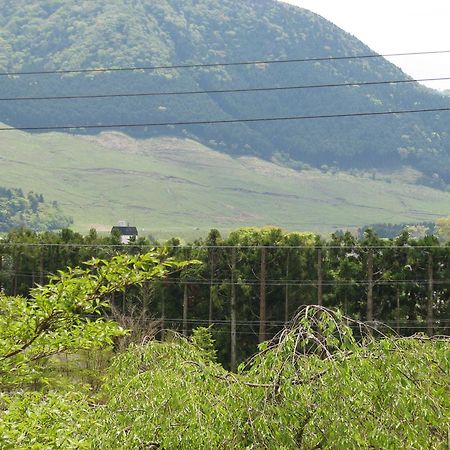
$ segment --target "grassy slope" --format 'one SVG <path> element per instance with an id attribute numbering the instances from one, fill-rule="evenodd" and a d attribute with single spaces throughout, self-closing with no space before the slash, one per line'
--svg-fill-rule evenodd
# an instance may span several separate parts
<path id="1" fill-rule="evenodd" d="M 434 220 L 437 215 L 449 214 L 450 208 L 450 194 L 427 188 L 393 182 L 375 181 L 342 174 L 333 175 L 312 171 L 295 172 L 255 158 L 234 158 L 211 150 L 193 141 L 170 138 L 137 141 L 119 133 L 105 133 L 97 137 L 83 137 L 57 134 L 33 135 L 15 131 L 0 133 L 0 175 L 2 185 L 40 192 L 49 200 L 58 200 L 64 212 L 75 217 L 75 228 L 85 231 L 92 226 L 105 230 L 120 219 L 128 219 L 146 232 L 160 236 L 198 229 L 202 232 L 214 226 L 224 231 L 238 226 L 275 224 L 291 229 L 330 231 L 334 227 L 358 226 L 366 223 Z"/>

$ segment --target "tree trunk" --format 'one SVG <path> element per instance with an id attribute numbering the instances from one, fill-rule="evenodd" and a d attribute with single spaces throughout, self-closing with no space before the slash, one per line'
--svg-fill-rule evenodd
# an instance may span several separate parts
<path id="1" fill-rule="evenodd" d="M 367 317 L 366 319 L 368 323 L 373 322 L 374 318 L 373 305 L 373 260 L 374 256 L 372 247 L 368 249 L 367 266 L 367 278 L 368 282 L 367 295 Z"/>
<path id="2" fill-rule="evenodd" d="M 213 325 L 212 324 L 213 312 L 213 300 L 214 278 L 214 272 L 215 266 L 214 253 L 214 249 L 211 249 L 210 260 L 210 281 L 209 300 L 208 321 L 209 326 Z"/>
<path id="3" fill-rule="evenodd" d="M 144 282 L 142 288 L 142 295 L 143 309 L 143 313 L 144 319 L 148 317 L 150 301 L 151 301 L 151 291 L 150 282 Z"/>
<path id="4" fill-rule="evenodd" d="M 237 361 L 236 352 L 236 286 L 235 282 L 236 260 L 236 249 L 234 246 L 232 249 L 231 276 L 231 312 L 230 310 L 231 318 L 231 346 L 230 367 L 232 372 L 236 372 L 236 359 Z"/>
<path id="5" fill-rule="evenodd" d="M 264 246 L 261 249 L 261 257 L 260 280 L 260 315 L 259 338 L 259 342 L 262 342 L 266 340 L 267 321 L 266 308 L 266 287 L 267 275 L 266 254 L 267 250 Z"/>
<path id="6" fill-rule="evenodd" d="M 323 304 L 323 284 L 322 263 L 322 249 L 318 247 L 317 256 L 317 304 L 320 306 L 324 305 Z"/>
<path id="7" fill-rule="evenodd" d="M 13 296 L 16 296 L 18 293 L 18 274 L 20 266 L 20 256 L 16 255 L 13 253 L 14 262 L 13 263 L 14 272 L 13 281 Z"/>
<path id="8" fill-rule="evenodd" d="M 161 294 L 161 340 L 164 340 L 165 334 L 165 327 L 166 329 L 165 320 L 166 320 L 165 313 L 165 301 L 166 293 L 167 281 L 165 280 L 162 287 Z"/>
<path id="9" fill-rule="evenodd" d="M 187 322 L 188 316 L 188 285 L 186 281 L 184 285 L 183 306 L 183 335 L 186 336 L 188 335 L 188 326 Z"/>
<path id="10" fill-rule="evenodd" d="M 396 330 L 397 334 L 400 334 L 400 288 L 401 287 L 397 286 L 396 291 Z"/>
<path id="11" fill-rule="evenodd" d="M 287 252 L 288 250 L 286 261 L 286 274 L 285 295 L 284 316 L 284 320 L 285 324 L 287 324 L 289 320 L 289 261 L 290 253 L 288 248 Z"/>
<path id="12" fill-rule="evenodd" d="M 434 317 L 433 313 L 434 293 L 433 267 L 433 257 L 430 252 L 428 255 L 428 284 L 427 315 L 426 319 L 427 325 L 427 332 L 430 337 L 434 334 L 434 323 L 433 325 Z"/>
<path id="13" fill-rule="evenodd" d="M 39 284 L 42 286 L 44 283 L 44 258 L 43 249 L 41 249 L 40 257 L 39 272 Z"/>

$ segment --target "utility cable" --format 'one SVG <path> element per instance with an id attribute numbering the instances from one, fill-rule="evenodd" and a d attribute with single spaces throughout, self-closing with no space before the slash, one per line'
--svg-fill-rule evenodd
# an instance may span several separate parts
<path id="1" fill-rule="evenodd" d="M 27 71 L 10 71 L 0 72 L 0 76 L 40 75 L 57 74 L 92 73 L 118 72 L 137 71 L 146 71 L 180 69 L 189 69 L 218 67 L 241 66 L 269 64 L 300 63 L 337 61 L 342 60 L 352 60 L 378 58 L 427 55 L 446 54 L 450 53 L 450 50 L 439 50 L 435 51 L 410 52 L 396 53 L 378 54 L 376 53 L 370 54 L 343 56 L 317 57 L 271 60 L 237 61 L 239 62 L 205 63 L 182 64 L 170 65 L 148 66 L 122 67 L 98 68 L 49 70 Z"/>
<path id="2" fill-rule="evenodd" d="M 277 91 L 302 90 L 325 88 L 348 87 L 356 87 L 413 83 L 450 80 L 450 77 L 441 77 L 437 78 L 406 79 L 398 80 L 373 81 L 363 82 L 357 82 L 335 83 L 308 85 L 273 87 L 242 88 L 234 89 L 222 89 L 202 90 L 180 91 L 156 92 L 123 93 L 101 94 L 72 95 L 52 96 L 7 97 L 0 98 L 0 101 L 6 102 L 15 101 L 71 100 L 93 99 L 114 98 L 124 98 L 141 97 L 164 96 L 188 95 L 211 94 L 236 93 L 266 92 Z"/>
<path id="3" fill-rule="evenodd" d="M 362 117 L 368 117 L 379 116 L 437 112 L 446 112 L 450 111 L 450 106 L 443 108 L 427 108 L 408 110 L 385 111 L 373 112 L 347 113 L 333 114 L 311 115 L 261 118 L 227 119 L 194 121 L 167 122 L 155 123 L 131 123 L 127 124 L 121 123 L 116 124 L 80 125 L 47 126 L 25 127 L 4 127 L 0 128 L 0 132 L 9 131 L 43 131 L 72 130 L 123 128 L 127 128 L 167 126 L 209 125 L 220 124 L 251 123 L 261 122 L 292 121 L 339 118 Z"/>
<path id="4" fill-rule="evenodd" d="M 178 284 L 182 285 L 186 284 L 213 285 L 227 284 L 244 285 L 257 285 L 261 284 L 261 280 L 257 279 L 240 279 L 233 282 L 228 278 L 213 279 L 203 278 L 199 279 L 191 278 L 167 278 L 163 279 L 155 280 L 153 284 L 161 285 L 170 284 Z M 318 279 L 281 279 L 266 279 L 265 282 L 268 285 L 279 285 L 283 286 L 290 285 L 317 285 Z M 41 275 L 46 278 L 55 276 L 55 274 L 48 272 L 41 273 L 38 268 L 33 272 L 16 272 L 4 269 L 0 274 L 11 276 L 31 277 L 39 278 Z M 374 285 L 407 284 L 419 284 L 428 283 L 429 279 L 397 279 L 393 280 L 373 280 Z M 320 283 L 324 285 L 357 284 L 363 284 L 368 283 L 368 279 L 352 279 L 348 280 L 344 279 L 324 279 Z M 435 278 L 432 282 L 443 284 L 450 283 L 450 279 Z"/>
<path id="5" fill-rule="evenodd" d="M 243 250 L 255 250 L 268 249 L 279 250 L 294 249 L 315 251 L 319 249 L 324 250 L 351 250 L 354 252 L 363 252 L 369 249 L 384 250 L 392 249 L 403 250 L 418 250 L 429 249 L 450 251 L 450 245 L 377 245 L 325 245 L 262 245 L 193 245 L 189 244 L 185 245 L 155 244 L 99 244 L 77 243 L 67 243 L 23 242 L 3 241 L 0 237 L 0 247 L 45 247 L 78 248 L 82 249 L 91 248 L 112 248 L 117 250 L 160 249 L 183 250 L 200 250 L 215 249 L 228 250 L 232 249 Z"/>

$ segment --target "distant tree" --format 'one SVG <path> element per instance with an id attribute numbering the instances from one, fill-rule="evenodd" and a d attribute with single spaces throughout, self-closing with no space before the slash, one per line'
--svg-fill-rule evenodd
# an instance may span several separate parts
<path id="1" fill-rule="evenodd" d="M 445 242 L 450 241 L 450 214 L 449 216 L 442 218 L 437 219 L 436 223 L 437 225 L 439 238 Z"/>

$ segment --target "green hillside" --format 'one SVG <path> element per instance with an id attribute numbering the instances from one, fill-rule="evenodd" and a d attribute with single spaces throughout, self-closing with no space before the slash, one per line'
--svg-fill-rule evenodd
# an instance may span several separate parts
<path id="1" fill-rule="evenodd" d="M 104 133 L 95 137 L 78 137 L 57 133 L 34 135 L 15 131 L 0 134 L 0 178 L 5 186 L 17 185 L 19 179 L 22 189 L 42 192 L 46 198 L 57 200 L 64 212 L 74 218 L 75 228 L 85 231 L 92 227 L 107 230 L 120 219 L 128 219 L 146 232 L 158 235 L 194 231 L 197 227 L 201 233 L 212 227 L 227 230 L 238 226 L 274 224 L 293 229 L 330 231 L 335 228 L 383 222 L 412 222 L 433 221 L 438 215 L 447 215 L 450 210 L 450 193 L 399 182 L 396 178 L 379 180 L 342 173 L 323 173 L 317 170 L 294 171 L 254 157 L 233 157 L 212 150 L 192 140 L 169 138 L 137 140 L 117 132 Z"/>
<path id="2" fill-rule="evenodd" d="M 274 0 L 99 0 L 34 0 L 3 0 L 0 18 L 0 70 L 9 71 L 67 69 L 76 68 L 140 66 L 359 55 L 373 53 L 363 43 L 315 14 Z M 398 168 L 404 165 L 413 166 L 425 175 L 417 181 L 446 189 L 450 182 L 450 112 L 437 113 L 315 120 L 174 127 L 137 128 L 123 131 L 142 137 L 169 135 L 194 138 L 215 149 L 233 155 L 255 155 L 269 160 L 274 154 L 318 167 L 325 165 L 340 168 Z M 148 123 L 201 120 L 347 113 L 449 107 L 450 98 L 412 82 L 407 84 L 292 90 L 288 91 L 178 96 L 27 102 L 2 102 L 0 120 L 16 127 L 124 123 Z M 311 62 L 310 63 L 268 64 L 189 69 L 85 74 L 3 77 L 0 89 L 1 97 L 154 92 L 286 86 L 404 79 L 406 75 L 382 58 Z"/>

